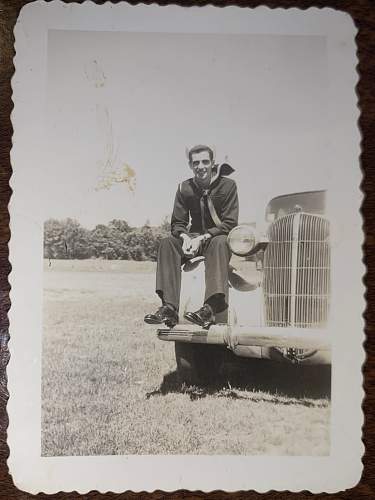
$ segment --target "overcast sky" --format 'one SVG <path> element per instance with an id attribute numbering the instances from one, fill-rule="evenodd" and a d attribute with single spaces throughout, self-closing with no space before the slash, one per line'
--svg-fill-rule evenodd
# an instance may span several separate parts
<path id="1" fill-rule="evenodd" d="M 237 181 L 240 199 L 240 221 L 251 221 L 264 216 L 265 205 L 272 196 L 289 192 L 326 188 L 331 165 L 328 159 L 330 136 L 327 123 L 327 68 L 325 38 L 316 36 L 223 35 L 206 35 L 65 31 L 51 30 L 48 39 L 47 145 L 48 165 L 45 181 L 50 193 L 44 216 L 58 218 L 73 217 L 89 228 L 116 218 L 126 219 L 131 225 L 141 225 L 147 220 L 158 225 L 165 215 L 170 215 L 177 184 L 190 176 L 185 149 L 200 142 L 215 147 L 217 162 L 228 161 L 236 170 L 233 178 Z M 129 182 L 111 182 L 122 179 L 132 171 L 136 174 Z"/>

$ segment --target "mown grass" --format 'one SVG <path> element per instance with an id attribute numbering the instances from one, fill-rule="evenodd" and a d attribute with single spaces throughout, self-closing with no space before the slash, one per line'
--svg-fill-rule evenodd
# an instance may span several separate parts
<path id="1" fill-rule="evenodd" d="M 156 337 L 155 328 L 143 323 L 143 315 L 159 305 L 154 293 L 154 263 L 147 263 L 90 261 L 78 262 L 51 261 L 51 267 L 46 261 L 45 272 L 42 397 L 42 454 L 46 456 L 75 455 L 156 454 L 251 454 L 324 455 L 329 453 L 329 377 L 323 376 L 321 370 L 304 371 L 272 365 L 265 362 L 243 362 L 234 370 L 228 365 L 215 385 L 207 387 L 188 387 L 178 382 L 172 342 L 160 342 Z"/>

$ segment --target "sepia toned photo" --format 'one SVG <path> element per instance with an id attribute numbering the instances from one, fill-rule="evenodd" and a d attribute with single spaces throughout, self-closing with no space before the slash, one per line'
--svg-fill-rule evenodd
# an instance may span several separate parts
<path id="1" fill-rule="evenodd" d="M 246 11 L 247 27 L 242 23 L 240 9 L 192 8 L 145 6 L 74 6 L 71 17 L 59 3 L 37 3 L 25 10 L 20 22 L 32 30 L 44 30 L 43 51 L 39 35 L 28 48 L 19 30 L 14 93 L 23 97 L 41 80 L 37 101 L 43 111 L 33 134 L 25 137 L 22 124 L 30 110 L 15 99 L 13 245 L 13 294 L 21 293 L 17 275 L 35 291 L 30 330 L 37 332 L 38 346 L 30 362 L 30 390 L 35 390 L 32 451 L 39 468 L 37 480 L 23 479 L 33 491 L 104 490 L 172 488 L 275 489 L 333 491 L 343 483 L 333 477 L 327 487 L 310 475 L 310 459 L 322 470 L 338 469 L 340 449 L 349 445 L 338 436 L 346 426 L 336 419 L 347 418 L 353 432 L 355 464 L 348 477 L 356 476 L 361 467 L 360 429 L 362 310 L 360 204 L 359 137 L 356 120 L 354 27 L 348 17 L 332 11 Z M 231 483 L 218 479 L 217 472 L 235 463 L 261 471 L 266 466 L 290 469 L 300 479 L 279 482 L 238 472 Z M 345 403 L 340 399 L 345 382 L 347 352 L 353 355 L 351 379 L 357 388 Z M 198 471 L 204 463 L 213 473 L 179 476 L 183 462 Z M 109 471 L 109 480 L 92 479 L 96 466 Z M 23 257 L 20 237 L 35 249 L 32 256 Z M 146 482 L 131 478 L 141 465 L 143 460 Z M 42 471 L 50 462 L 55 468 L 51 478 L 45 481 Z M 66 479 L 71 466 L 81 473 L 80 481 Z M 39 75 L 28 87 L 23 72 L 29 70 Z M 352 281 L 357 303 L 345 289 L 346 279 Z M 118 484 L 116 466 L 130 471 Z M 348 269 L 348 254 L 354 255 L 356 264 Z M 350 404 L 355 416 L 340 414 Z M 22 302 L 15 296 L 12 307 L 18 311 Z M 12 462 L 21 463 L 10 445 Z M 34 276 L 22 273 L 28 262 Z M 104 13 L 98 25 L 94 12 Z M 17 358 L 17 334 L 12 357 Z"/>
<path id="2" fill-rule="evenodd" d="M 325 333 L 329 317 L 330 267 L 329 219 L 325 211 L 327 176 L 325 153 L 326 92 L 325 45 L 322 38 L 273 36 L 93 33 L 50 31 L 48 42 L 48 140 L 53 179 L 49 190 L 53 199 L 44 228 L 44 305 L 42 393 L 42 454 L 50 455 L 151 453 L 204 454 L 219 453 L 309 455 L 329 453 L 330 352 Z M 230 373 L 224 364 L 242 368 L 242 375 Z M 114 64 L 113 53 L 121 52 L 121 64 Z M 263 151 L 271 141 L 268 154 Z"/>

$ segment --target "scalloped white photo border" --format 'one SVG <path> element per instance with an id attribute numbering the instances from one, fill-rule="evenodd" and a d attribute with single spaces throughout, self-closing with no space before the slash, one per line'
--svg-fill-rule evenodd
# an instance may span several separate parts
<path id="1" fill-rule="evenodd" d="M 355 87 L 358 80 L 355 38 L 356 29 L 350 15 L 331 9 L 271 9 L 264 7 L 249 9 L 234 7 L 217 8 L 212 6 L 183 8 L 175 6 L 112 4 L 96 5 L 92 3 L 73 4 L 37 1 L 22 8 L 15 29 L 15 73 L 12 81 L 14 108 L 12 119 L 14 129 L 12 157 L 13 175 L 11 181 L 13 192 L 10 204 L 11 228 L 10 254 L 11 272 L 10 348 L 11 356 L 8 368 L 9 414 L 8 442 L 10 450 L 8 464 L 16 486 L 31 493 L 67 491 L 87 492 L 92 490 L 120 492 L 187 489 L 208 491 L 219 490 L 231 491 L 252 489 L 261 492 L 276 490 L 333 492 L 353 487 L 361 478 L 364 448 L 362 439 L 363 411 L 362 365 L 365 359 L 363 314 L 365 307 L 363 277 L 365 272 L 361 248 L 363 241 L 361 206 L 360 134 L 357 123 L 359 115 Z M 43 221 L 36 201 L 43 193 L 44 98 L 46 89 L 47 33 L 51 29 L 73 30 L 190 33 L 223 33 L 319 35 L 326 36 L 331 117 L 330 155 L 334 159 L 330 173 L 333 217 L 332 348 L 331 454 L 323 457 L 261 456 L 131 456 L 41 457 L 41 361 L 43 246 Z"/>

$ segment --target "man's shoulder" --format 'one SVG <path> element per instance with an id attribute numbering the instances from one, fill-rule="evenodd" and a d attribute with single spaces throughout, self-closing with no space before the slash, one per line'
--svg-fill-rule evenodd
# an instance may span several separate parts
<path id="1" fill-rule="evenodd" d="M 234 179 L 226 177 L 227 176 L 222 176 L 220 179 L 220 183 L 223 187 L 225 189 L 229 191 L 235 187 L 236 187 L 236 183 Z"/>
<path id="2" fill-rule="evenodd" d="M 193 192 L 193 184 L 192 186 L 193 180 L 194 179 L 190 178 L 183 181 L 178 185 L 178 189 L 182 194 L 186 194 L 187 195 Z"/>

